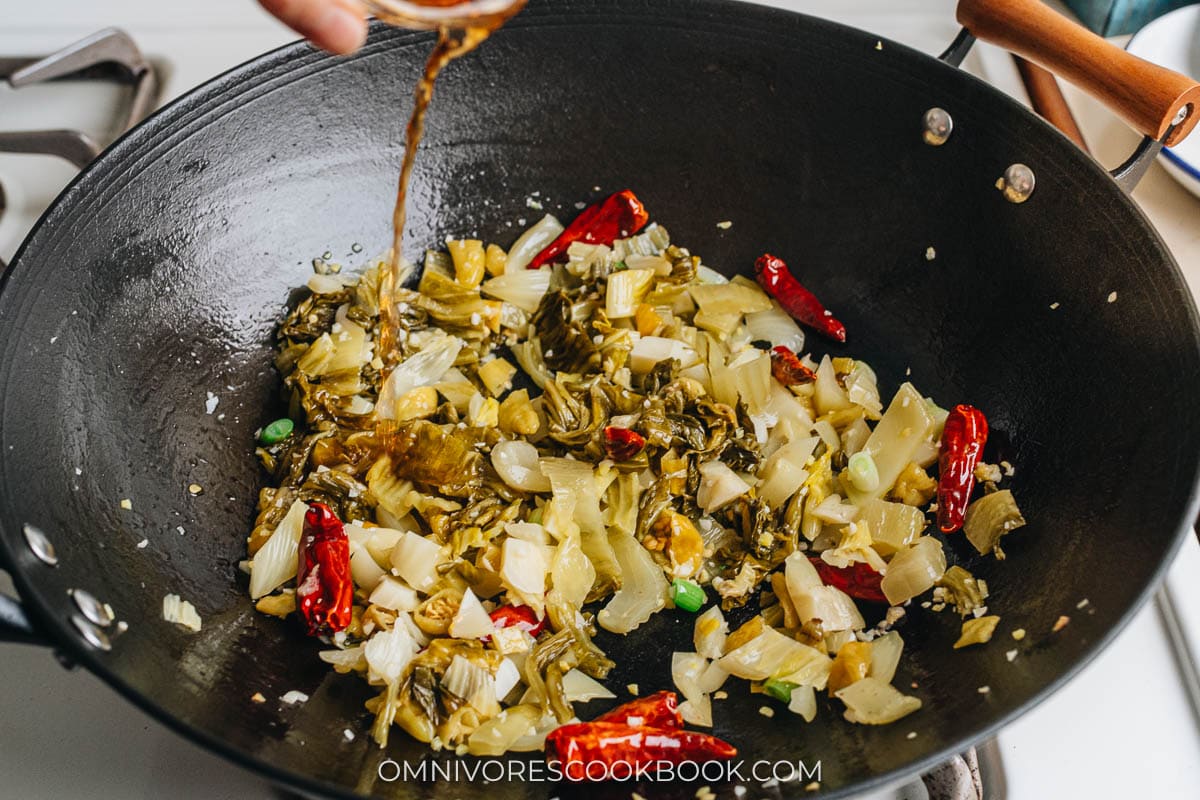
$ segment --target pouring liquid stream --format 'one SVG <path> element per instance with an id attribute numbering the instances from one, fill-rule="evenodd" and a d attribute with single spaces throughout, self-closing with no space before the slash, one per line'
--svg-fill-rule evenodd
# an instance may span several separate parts
<path id="1" fill-rule="evenodd" d="M 414 108 L 406 130 L 405 151 L 398 183 L 396 203 L 393 215 L 393 238 L 391 255 L 385 267 L 380 286 L 381 329 L 379 355 L 384 363 L 384 382 L 401 357 L 398 346 L 401 329 L 395 298 L 403 272 L 403 236 L 407 218 L 407 197 L 419 147 L 424 135 L 426 118 L 438 76 L 452 61 L 472 51 L 485 41 L 525 4 L 525 0 L 506 0 L 498 6 L 495 0 L 467 2 L 460 0 L 416 0 L 414 11 L 422 11 L 422 16 L 405 13 L 400 9 L 378 3 L 373 5 L 376 16 L 386 23 L 406 28 L 425 27 L 428 20 L 424 15 L 434 9 L 486 5 L 491 7 L 490 12 L 458 17 L 439 26 L 437 43 L 428 60 L 416 88 Z M 385 420 L 381 420 L 380 429 L 386 428 Z"/>

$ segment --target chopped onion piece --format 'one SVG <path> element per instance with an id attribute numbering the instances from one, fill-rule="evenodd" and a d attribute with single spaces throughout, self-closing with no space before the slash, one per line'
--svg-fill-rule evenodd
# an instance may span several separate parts
<path id="1" fill-rule="evenodd" d="M 605 299 L 605 309 L 609 320 L 622 319 L 632 317 L 637 307 L 645 297 L 653 282 L 655 274 L 652 270 L 631 268 L 612 273 L 608 278 Z"/>
<path id="2" fill-rule="evenodd" d="M 770 359 L 767 354 L 754 348 L 749 348 L 733 358 L 729 363 L 728 367 L 736 383 L 739 395 L 747 407 L 749 414 L 753 416 L 764 414 L 770 398 L 772 384 L 777 383 L 772 380 Z M 760 441 L 766 441 L 764 436 Z"/>
<path id="3" fill-rule="evenodd" d="M 780 508 L 792 497 L 808 477 L 808 473 L 804 466 L 813 453 L 818 442 L 817 437 L 808 437 L 782 446 L 765 461 L 759 471 L 759 475 L 762 481 L 758 488 L 758 495 L 772 508 Z"/>
<path id="4" fill-rule="evenodd" d="M 540 705 L 532 703 L 523 703 L 504 710 L 474 730 L 467 742 L 467 751 L 474 756 L 484 756 L 497 757 L 516 749 L 516 742 L 534 730 L 541 721 L 542 713 Z"/>
<path id="5" fill-rule="evenodd" d="M 456 653 L 442 677 L 440 685 L 442 692 L 465 702 L 485 717 L 492 716 L 500 712 L 496 691 L 495 680 L 490 671 L 472 661 L 460 654 Z"/>
<path id="6" fill-rule="evenodd" d="M 722 687 L 730 675 L 718 662 L 714 661 L 709 663 L 704 672 L 700 677 L 698 681 L 698 687 L 700 691 L 706 694 L 711 694 Z"/>
<path id="7" fill-rule="evenodd" d="M 469 588 L 464 590 L 463 598 L 456 613 L 449 626 L 448 631 L 450 637 L 461 639 L 482 639 L 490 636 L 495 630 L 495 625 L 475 594 Z"/>
<path id="8" fill-rule="evenodd" d="M 714 284 L 721 285 L 728 284 L 729 280 L 719 272 L 705 265 L 701 264 L 697 270 L 696 278 L 698 282 L 705 284 Z"/>
<path id="9" fill-rule="evenodd" d="M 793 597 L 824 585 L 817 571 L 804 552 L 797 551 L 790 554 L 785 560 L 785 580 L 788 593 Z"/>
<path id="10" fill-rule="evenodd" d="M 816 696 L 813 686 L 799 685 L 792 689 L 788 707 L 789 711 L 800 716 L 807 722 L 812 722 L 817 713 Z"/>
<path id="11" fill-rule="evenodd" d="M 706 658 L 717 659 L 723 655 L 729 627 L 719 605 L 713 605 L 697 617 L 694 627 L 694 643 L 697 653 Z"/>
<path id="12" fill-rule="evenodd" d="M 699 468 L 701 479 L 696 498 L 697 503 L 705 513 L 711 513 L 723 507 L 749 491 L 750 486 L 729 467 L 718 459 L 714 459 L 701 464 Z"/>
<path id="13" fill-rule="evenodd" d="M 865 623 L 853 600 L 845 593 L 833 586 L 820 586 L 797 595 L 788 590 L 798 617 L 804 622 L 820 619 L 824 630 L 828 631 L 847 630 L 860 630 L 865 627 Z"/>
<path id="14" fill-rule="evenodd" d="M 881 583 L 881 588 L 891 605 L 899 605 L 929 590 L 946 571 L 946 559 L 941 544 L 935 538 L 926 536 L 919 539 L 913 546 L 898 552 L 888 564 L 887 572 Z"/>
<path id="15" fill-rule="evenodd" d="M 520 667 L 515 659 L 510 656 L 503 659 L 497 668 L 495 676 L 495 688 L 497 699 L 503 701 L 522 680 Z"/>
<path id="16" fill-rule="evenodd" d="M 771 300 L 758 286 L 746 283 L 732 282 L 724 285 L 714 284 L 692 284 L 688 288 L 693 299 L 700 308 L 713 314 L 746 314 L 771 310 Z"/>
<path id="17" fill-rule="evenodd" d="M 331 665 L 340 674 L 346 674 L 353 671 L 366 672 L 367 666 L 361 645 L 340 650 L 328 650 L 318 652 L 318 657 L 323 661 Z"/>
<path id="18" fill-rule="evenodd" d="M 1010 490 L 1000 490 L 983 496 L 968 506 L 963 527 L 967 538 L 982 555 L 997 550 L 1002 536 L 1026 524 Z"/>
<path id="19" fill-rule="evenodd" d="M 504 440 L 494 445 L 491 456 L 491 462 L 497 473 L 508 486 L 519 491 L 538 493 L 551 491 L 551 480 L 543 473 L 538 452 L 535 446 L 523 440 Z"/>
<path id="20" fill-rule="evenodd" d="M 597 621 L 602 628 L 615 633 L 629 633 L 667 605 L 669 587 L 663 572 L 644 547 L 627 532 L 614 532 L 610 537 L 611 545 L 621 569 L 621 587 L 604 608 L 598 612 Z"/>
<path id="21" fill-rule="evenodd" d="M 363 655 L 368 666 L 368 681 L 374 685 L 385 684 L 396 684 L 406 668 L 418 651 L 419 645 L 412 637 L 406 627 L 397 623 L 390 631 L 381 631 L 374 634 L 363 646 Z"/>
<path id="22" fill-rule="evenodd" d="M 857 520 L 867 524 L 871 533 L 873 547 L 881 555 L 886 557 L 913 544 L 919 537 L 927 525 L 924 513 L 918 508 L 906 504 L 891 502 L 876 498 L 868 501 L 862 506 Z"/>
<path id="23" fill-rule="evenodd" d="M 878 487 L 869 493 L 853 489 L 850 493 L 850 499 L 857 505 L 862 505 L 869 499 L 883 496 L 890 490 L 905 467 L 913 461 L 914 454 L 928 435 L 932 420 L 923 397 L 909 382 L 900 387 L 885 413 L 860 452 L 870 455 L 874 461 L 879 479 Z"/>
<path id="24" fill-rule="evenodd" d="M 379 581 L 369 596 L 370 603 L 392 611 L 407 612 L 415 611 L 420 602 L 415 589 L 398 579 L 390 576 L 386 576 Z"/>
<path id="25" fill-rule="evenodd" d="M 579 533 L 576 525 L 569 536 L 562 537 L 551 560 L 550 573 L 552 592 L 566 602 L 576 607 L 582 606 L 595 581 L 596 575 L 595 568 L 582 549 Z"/>
<path id="26" fill-rule="evenodd" d="M 679 705 L 678 710 L 685 723 L 701 727 L 712 727 L 713 723 L 711 699 L 708 694 L 704 694 L 695 699 L 687 699 Z"/>
<path id="27" fill-rule="evenodd" d="M 687 700 L 698 700 L 706 694 L 700 687 L 700 682 L 708 666 L 708 660 L 698 653 L 674 652 L 671 659 L 672 681 L 679 691 Z"/>
<path id="28" fill-rule="evenodd" d="M 854 521 L 860 515 L 860 509 L 856 506 L 843 503 L 840 494 L 831 494 L 809 512 L 816 518 L 827 523 L 845 525 Z"/>
<path id="29" fill-rule="evenodd" d="M 687 368 L 699 362 L 696 351 L 680 340 L 669 338 L 650 336 L 643 336 L 634 342 L 630 355 L 629 366 L 634 373 L 641 374 L 650 372 L 658 362 L 670 359 L 678 359 L 681 368 Z"/>
<path id="30" fill-rule="evenodd" d="M 522 268 L 518 270 L 507 270 L 504 274 L 484 282 L 479 289 L 484 294 L 502 300 L 521 310 L 531 314 L 535 312 L 549 290 L 552 274 L 549 268 L 534 270 Z"/>
<path id="31" fill-rule="evenodd" d="M 562 682 L 563 698 L 569 702 L 579 702 L 586 703 L 596 699 L 615 699 L 616 695 L 602 684 L 577 669 L 572 669 L 563 675 Z"/>
<path id="32" fill-rule="evenodd" d="M 921 701 L 915 697 L 905 696 L 889 684 L 871 676 L 855 682 L 835 693 L 846 705 L 845 718 L 852 723 L 879 725 L 891 723 L 921 708 Z"/>
<path id="33" fill-rule="evenodd" d="M 452 368 L 464 343 L 455 336 L 442 335 L 395 367 L 388 376 L 381 391 L 375 410 L 378 419 L 397 419 L 399 401 L 413 389 L 431 386 L 439 382 L 447 371 Z"/>
<path id="34" fill-rule="evenodd" d="M 900 660 L 903 648 L 903 641 L 898 632 L 892 631 L 873 640 L 871 644 L 871 662 L 869 676 L 890 684 L 894 678 L 896 670 Z"/>
<path id="35" fill-rule="evenodd" d="M 304 518 L 309 506 L 302 501 L 298 500 L 293 503 L 288 512 L 267 541 L 254 556 L 251 569 L 249 590 L 252 599 L 257 600 L 271 593 L 288 581 L 296 577 L 298 566 L 298 548 L 303 529 Z"/>
<path id="36" fill-rule="evenodd" d="M 855 361 L 854 367 L 844 380 L 848 400 L 853 404 L 858 405 L 866 411 L 871 419 L 878 419 L 882 411 L 882 407 L 875 373 L 865 362 Z"/>
<path id="37" fill-rule="evenodd" d="M 841 435 L 841 448 L 848 456 L 852 456 L 860 452 L 870 436 L 872 431 L 863 417 L 857 417 L 843 429 Z"/>
<path id="38" fill-rule="evenodd" d="M 501 561 L 500 576 L 504 585 L 515 599 L 534 610 L 540 618 L 544 605 L 545 581 L 547 565 L 544 547 L 522 540 L 509 537 L 505 539 L 501 547 Z"/>
<path id="39" fill-rule="evenodd" d="M 520 236 L 509 250 L 505 270 L 506 275 L 515 272 L 526 271 L 529 264 L 564 231 L 564 227 L 554 216 L 547 214 L 544 218 L 528 229 Z"/>
<path id="40" fill-rule="evenodd" d="M 803 350 L 805 339 L 803 332 L 792 317 L 781 307 L 777 301 L 771 300 L 771 307 L 766 310 L 746 314 L 746 327 L 752 341 L 765 340 L 773 346 L 785 346 L 795 353 L 799 353 Z"/>
<path id="41" fill-rule="evenodd" d="M 830 357 L 826 355 L 822 359 L 816 371 L 816 379 L 814 397 L 814 402 L 818 415 L 849 408 L 851 404 L 844 389 L 839 383 Z"/>
<path id="42" fill-rule="evenodd" d="M 828 656 L 769 627 L 748 642 L 726 654 L 719 660 L 721 667 L 733 675 L 750 680 L 764 680 L 771 677 L 781 677 L 796 683 L 812 684 L 828 676 L 832 663 Z"/>
<path id="43" fill-rule="evenodd" d="M 436 542 L 413 532 L 405 532 L 393 549 L 391 555 L 391 564 L 398 574 L 412 587 L 423 592 L 428 592 L 438 580 L 437 567 L 441 560 L 441 546 Z"/>
<path id="44" fill-rule="evenodd" d="M 165 621 L 176 624 L 193 632 L 200 632 L 202 628 L 202 619 L 194 607 L 189 601 L 183 600 L 176 594 L 169 594 L 164 596 L 162 604 L 162 616 Z"/>
<path id="45" fill-rule="evenodd" d="M 370 593 L 386 573 L 376 562 L 365 546 L 350 542 L 351 555 L 350 560 L 351 575 L 355 585 L 365 592 Z"/>

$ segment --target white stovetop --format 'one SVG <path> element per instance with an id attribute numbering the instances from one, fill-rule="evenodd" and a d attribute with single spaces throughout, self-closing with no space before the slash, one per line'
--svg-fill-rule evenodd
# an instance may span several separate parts
<path id="1" fill-rule="evenodd" d="M 1155 606 L 1149 605 L 1101 657 L 1065 689 L 1005 731 L 1000 737 L 1011 799 L 1082 797 L 1097 799 L 1143 796 L 1164 800 L 1192 800 L 1200 783 L 1200 733 Z M 258 778 L 183 741 L 125 702 L 87 672 L 64 673 L 48 653 L 34 648 L 0 645 L 0 766 L 5 796 L 33 800 L 86 797 L 90 800 L 275 798 Z M 0 55 L 30 55 L 49 52 L 104 26 L 117 25 L 131 32 L 149 56 L 166 65 L 166 97 L 176 96 L 212 75 L 293 38 L 248 0 L 208 0 L 202 3 L 163 3 L 158 0 L 69 0 L 57 3 L 23 3 L 1 0 Z M 936 54 L 955 35 L 952 0 L 767 0 L 769 4 L 836 19 Z M 1200 295 L 1200 203 L 1155 166 L 1135 194 L 1175 254 L 1194 289 Z M 20 231 L 71 176 L 71 168 L 48 159 L 0 158 L 0 177 L 9 176 L 10 203 L 18 211 L 0 225 L 0 258 L 10 257 Z M 1066 86 L 1068 98 L 1094 151 L 1103 163 L 1114 166 L 1130 152 L 1137 138 L 1091 101 Z M 1195 643 L 1200 640 L 1200 546 L 1190 538 L 1168 580 Z M 965 66 L 1023 100 L 1015 72 L 1006 54 L 978 45 Z M 14 173 L 38 175 L 41 189 L 10 187 Z M 0 123 L 22 101 L 0 88 Z M 0 572 L 0 589 L 8 588 Z"/>

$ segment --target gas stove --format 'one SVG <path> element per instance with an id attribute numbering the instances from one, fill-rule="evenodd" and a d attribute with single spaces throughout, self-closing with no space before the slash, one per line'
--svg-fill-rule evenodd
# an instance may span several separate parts
<path id="1" fill-rule="evenodd" d="M 249 0 L 211 0 L 203 4 L 166 4 L 145 0 L 92 3 L 74 0 L 52 6 L 25 4 L 5 10 L 6 24 L 0 32 L 0 264 L 9 259 L 43 210 L 99 149 L 155 108 L 221 72 L 293 38 Z M 1200 781 L 1200 606 L 1200 545 L 1189 539 L 1155 602 L 1143 609 L 1113 645 L 1069 685 L 986 744 L 925 776 L 869 797 L 911 800 L 1150 796 L 1167 800 L 1195 797 Z M 0 646 L 6 681 L 0 686 L 0 768 L 7 796 L 27 798 L 279 798 L 280 793 L 255 776 L 192 745 L 133 708 L 90 674 L 63 670 L 48 652 L 21 646 Z M 765 0 L 769 4 L 844 22 L 937 54 L 957 33 L 952 0 Z M 1134 194 L 1174 252 L 1195 292 L 1200 293 L 1200 204 L 1155 167 Z M 1138 139 L 1093 102 L 1067 87 L 1067 96 L 1098 158 L 1111 167 L 1130 152 Z M 963 66 L 1024 101 L 1023 90 L 1008 55 L 979 44 Z M 0 592 L 12 590 L 0 572 Z"/>

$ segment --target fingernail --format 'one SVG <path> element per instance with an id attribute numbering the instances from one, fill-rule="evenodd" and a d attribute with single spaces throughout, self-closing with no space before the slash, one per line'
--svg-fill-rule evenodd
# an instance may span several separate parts
<path id="1" fill-rule="evenodd" d="M 335 3 L 328 3 L 315 26 L 320 32 L 318 44 L 333 53 L 344 55 L 355 52 L 364 44 L 367 33 L 365 19 L 351 11 Z"/>

